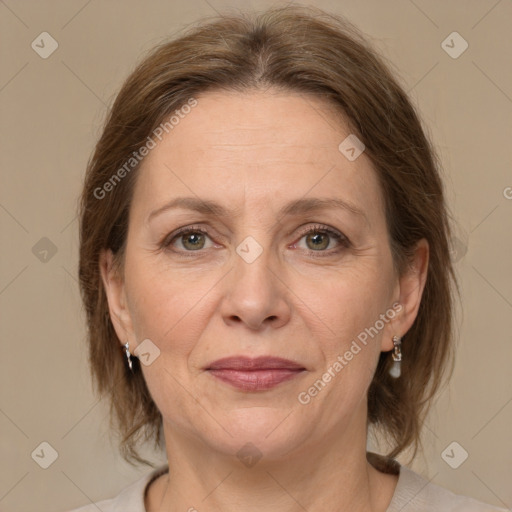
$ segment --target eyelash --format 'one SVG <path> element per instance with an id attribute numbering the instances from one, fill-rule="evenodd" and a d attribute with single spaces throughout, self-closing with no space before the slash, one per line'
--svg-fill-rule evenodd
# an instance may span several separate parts
<path id="1" fill-rule="evenodd" d="M 208 231 L 201 227 L 197 226 L 190 226 L 181 228 L 165 238 L 160 244 L 160 248 L 169 250 L 185 257 L 192 257 L 203 250 L 191 251 L 176 250 L 169 249 L 173 242 L 181 236 L 198 233 L 209 236 Z M 338 231 L 323 225 L 314 225 L 301 232 L 299 240 L 311 233 L 326 234 L 339 243 L 342 248 L 349 248 L 351 244 L 348 238 Z M 338 247 L 337 249 L 323 250 L 318 251 L 308 250 L 306 251 L 313 257 L 324 257 L 332 255 L 342 250 Z"/>

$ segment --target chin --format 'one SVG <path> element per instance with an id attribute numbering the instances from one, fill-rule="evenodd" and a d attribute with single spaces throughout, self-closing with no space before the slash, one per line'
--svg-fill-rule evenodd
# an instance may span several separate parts
<path id="1" fill-rule="evenodd" d="M 263 462 L 276 461 L 295 449 L 302 447 L 311 434 L 310 429 L 304 425 L 297 425 L 298 415 L 291 414 L 289 409 L 280 409 L 273 407 L 255 406 L 237 409 L 225 415 L 222 423 L 218 417 L 219 422 L 224 425 L 229 434 L 219 427 L 215 436 L 209 431 L 203 440 L 214 449 L 229 455 L 236 455 L 244 464 L 245 456 L 252 460 L 259 459 Z"/>

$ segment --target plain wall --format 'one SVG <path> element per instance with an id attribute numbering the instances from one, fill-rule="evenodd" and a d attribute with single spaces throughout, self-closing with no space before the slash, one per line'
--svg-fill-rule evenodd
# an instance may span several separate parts
<path id="1" fill-rule="evenodd" d="M 0 1 L 1 65 L 0 69 L 1 153 L 0 219 L 2 234 L 0 277 L 1 344 L 0 401 L 0 511 L 55 512 L 112 496 L 147 471 L 147 467 L 134 468 L 123 462 L 108 437 L 107 408 L 94 397 L 87 366 L 84 322 L 77 282 L 78 242 L 76 204 L 85 168 L 108 107 L 123 81 L 146 50 L 199 18 L 228 8 L 265 9 L 273 2 L 204 0 L 152 1 Z M 505 1 L 390 1 L 322 0 L 314 5 L 346 16 L 364 32 L 400 72 L 400 79 L 418 107 L 443 162 L 448 199 L 458 224 L 457 261 L 463 300 L 457 362 L 452 382 L 436 402 L 425 429 L 425 453 L 412 464 L 412 468 L 453 491 L 504 507 L 512 507 L 512 428 L 512 257 L 512 184 L 511 161 L 512 90 L 512 3 Z M 58 459 L 47 469 L 42 469 L 30 455 L 44 441 L 58 451 Z M 440 45 L 455 30 L 470 44 L 458 58 L 452 58 Z M 455 440 L 469 455 L 457 469 L 451 468 L 440 455 Z M 57 41 L 58 49 L 44 60 L 30 45 L 44 31 Z"/>

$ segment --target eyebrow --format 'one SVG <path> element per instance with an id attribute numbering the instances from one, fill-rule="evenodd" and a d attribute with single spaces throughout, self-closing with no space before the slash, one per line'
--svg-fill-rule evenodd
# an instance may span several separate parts
<path id="1" fill-rule="evenodd" d="M 278 212 L 284 216 L 298 215 L 323 210 L 335 208 L 345 210 L 363 218 L 368 222 L 368 220 L 364 212 L 353 204 L 337 198 L 302 198 L 288 203 Z M 204 214 L 210 214 L 217 217 L 236 217 L 239 213 L 239 209 L 228 209 L 214 201 L 195 197 L 179 197 L 172 200 L 160 207 L 150 213 L 147 218 L 147 223 L 155 217 L 167 211 L 178 208 L 187 209 L 195 211 Z"/>

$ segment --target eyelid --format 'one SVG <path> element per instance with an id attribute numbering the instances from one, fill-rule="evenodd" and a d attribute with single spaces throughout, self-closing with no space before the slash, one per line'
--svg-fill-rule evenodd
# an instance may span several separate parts
<path id="1" fill-rule="evenodd" d="M 352 247 L 352 244 L 348 237 L 338 230 L 328 225 L 314 224 L 307 227 L 300 231 L 300 235 L 296 242 L 291 245 L 297 244 L 302 238 L 310 233 L 319 232 L 328 234 L 330 237 L 335 239 L 338 243 L 338 247 L 327 250 L 318 251 L 306 249 L 307 252 L 318 257 L 331 255 L 339 251 L 340 251 L 340 245 L 342 249 Z"/>
<path id="2" fill-rule="evenodd" d="M 316 223 L 312 224 L 314 225 L 309 225 L 303 229 L 299 232 L 301 236 L 303 236 L 311 232 L 319 231 L 328 233 L 329 234 L 333 234 L 339 237 L 340 239 L 345 240 L 349 243 L 350 242 L 347 236 L 340 231 L 330 226 Z"/>
<path id="3" fill-rule="evenodd" d="M 165 248 L 170 246 L 176 238 L 177 239 L 181 235 L 187 234 L 191 232 L 199 232 L 210 238 L 210 234 L 207 229 L 199 225 L 191 225 L 185 226 L 177 229 L 164 237 L 160 244 L 161 247 Z"/>

